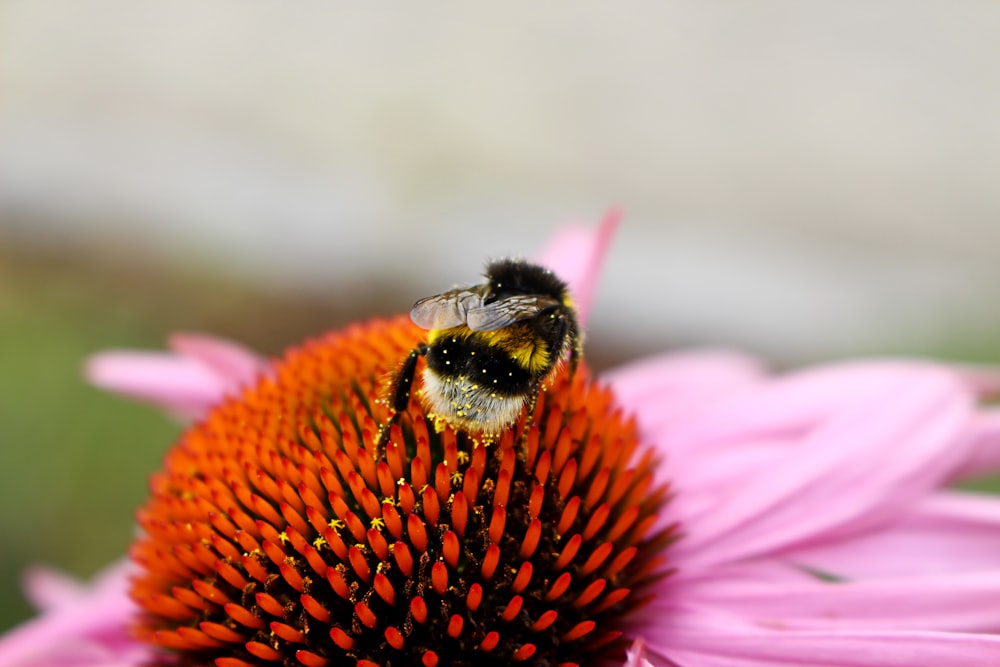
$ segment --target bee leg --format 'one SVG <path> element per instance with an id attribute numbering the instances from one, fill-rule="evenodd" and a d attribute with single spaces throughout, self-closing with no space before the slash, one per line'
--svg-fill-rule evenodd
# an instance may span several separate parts
<path id="1" fill-rule="evenodd" d="M 570 377 L 574 376 L 580 361 L 583 357 L 583 337 L 575 320 L 570 320 L 570 339 L 573 343 L 570 349 L 569 364 Z"/>
<path id="2" fill-rule="evenodd" d="M 582 346 L 578 344 L 571 349 L 569 360 L 569 376 L 572 378 L 575 374 L 580 361 L 582 357 Z"/>
<path id="3" fill-rule="evenodd" d="M 529 395 L 527 402 L 527 410 L 525 414 L 525 425 L 521 435 L 517 453 L 518 457 L 521 461 L 527 461 L 528 453 L 528 438 L 533 421 L 535 411 L 539 397 L 540 387 L 536 386 L 532 390 Z"/>
<path id="4" fill-rule="evenodd" d="M 415 378 L 417 362 L 419 358 L 427 353 L 428 349 L 427 345 L 421 344 L 411 352 L 403 363 L 390 384 L 388 395 L 390 417 L 380 426 L 374 448 L 374 457 L 378 460 L 384 453 L 385 447 L 388 443 L 391 428 L 400 413 L 406 410 L 410 400 L 412 387 Z"/>

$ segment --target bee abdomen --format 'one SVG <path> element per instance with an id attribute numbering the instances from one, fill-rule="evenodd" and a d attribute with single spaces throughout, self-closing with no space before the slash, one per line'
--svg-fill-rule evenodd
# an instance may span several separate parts
<path id="1" fill-rule="evenodd" d="M 501 392 L 474 381 L 467 376 L 442 376 L 428 368 L 424 373 L 423 399 L 428 405 L 430 412 L 454 426 L 468 430 L 493 435 L 498 434 L 517 420 L 526 402 L 526 392 Z"/>

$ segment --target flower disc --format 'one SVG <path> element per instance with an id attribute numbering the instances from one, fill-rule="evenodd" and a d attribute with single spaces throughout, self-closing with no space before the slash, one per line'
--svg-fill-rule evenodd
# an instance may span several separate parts
<path id="1" fill-rule="evenodd" d="M 635 424 L 616 409 L 609 391 L 592 382 L 582 364 L 572 377 L 563 369 L 542 392 L 535 410 L 493 443 L 445 426 L 439 433 L 417 398 L 394 424 L 384 456 L 373 459 L 373 442 L 389 414 L 379 399 L 393 370 L 420 341 L 421 331 L 402 319 L 350 327 L 289 351 L 270 377 L 222 404 L 184 434 L 152 481 L 152 496 L 138 515 L 143 532 L 131 551 L 142 572 L 133 584 L 133 595 L 144 611 L 139 636 L 180 655 L 181 664 L 239 667 L 247 665 L 432 665 L 583 664 L 617 648 L 621 615 L 641 603 L 641 587 L 663 573 L 661 554 L 671 531 L 651 533 L 667 492 L 654 481 L 652 452 L 639 447 Z"/>

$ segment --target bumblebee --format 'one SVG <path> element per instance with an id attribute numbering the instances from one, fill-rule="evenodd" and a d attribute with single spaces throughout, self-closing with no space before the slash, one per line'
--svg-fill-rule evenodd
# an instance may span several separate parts
<path id="1" fill-rule="evenodd" d="M 540 389 L 568 357 L 571 370 L 575 370 L 582 348 L 581 331 L 567 285 L 548 269 L 516 259 L 503 259 L 488 264 L 483 284 L 457 289 L 419 300 L 412 308 L 409 316 L 416 325 L 429 331 L 426 341 L 411 352 L 390 383 L 386 398 L 393 415 L 379 434 L 377 454 L 385 447 L 392 419 L 408 405 L 419 357 L 427 358 L 418 395 L 430 417 L 459 429 L 491 438 L 515 423 L 525 406 L 533 410 Z"/>

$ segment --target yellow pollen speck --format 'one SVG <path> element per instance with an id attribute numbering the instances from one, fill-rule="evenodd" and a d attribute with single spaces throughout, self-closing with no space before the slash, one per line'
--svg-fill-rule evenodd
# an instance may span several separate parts
<path id="1" fill-rule="evenodd" d="M 370 523 L 371 527 L 377 530 L 382 530 L 384 527 L 384 520 L 380 517 L 376 517 L 371 519 Z"/>
<path id="2" fill-rule="evenodd" d="M 282 543 L 288 543 L 290 540 L 286 532 L 282 531 L 283 532 L 279 533 L 279 538 Z"/>

